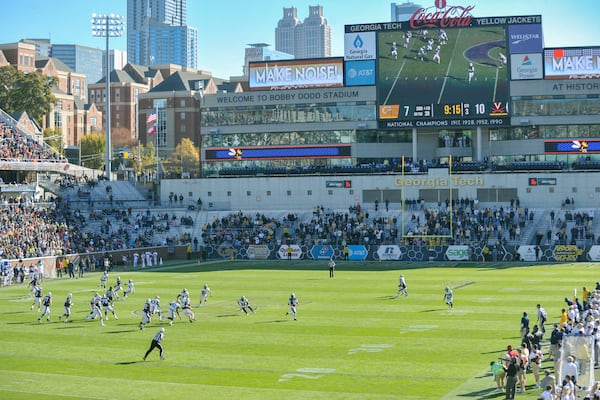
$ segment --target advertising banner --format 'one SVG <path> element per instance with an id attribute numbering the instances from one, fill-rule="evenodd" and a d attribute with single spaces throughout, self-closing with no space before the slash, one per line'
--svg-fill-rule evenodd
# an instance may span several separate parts
<path id="1" fill-rule="evenodd" d="M 573 245 L 558 245 L 554 247 L 554 257 L 556 261 L 577 261 L 578 257 L 582 254 L 582 250 L 580 250 L 577 246 Z"/>
<path id="2" fill-rule="evenodd" d="M 264 245 L 249 245 L 247 251 L 247 255 L 249 259 L 260 259 L 265 260 L 269 258 L 270 252 L 268 246 Z"/>
<path id="3" fill-rule="evenodd" d="M 557 48 L 544 50 L 544 59 L 545 79 L 579 79 L 600 78 L 600 47 L 592 48 Z"/>
<path id="4" fill-rule="evenodd" d="M 345 33 L 344 38 L 344 61 L 352 61 L 375 60 L 376 56 L 376 32 L 354 32 L 352 33 Z"/>
<path id="5" fill-rule="evenodd" d="M 364 247 L 366 246 L 358 245 L 350 245 L 348 246 L 349 250 L 349 254 L 348 259 L 351 260 L 364 260 L 366 259 L 368 255 L 368 250 Z"/>
<path id="6" fill-rule="evenodd" d="M 543 61 L 541 53 L 529 53 L 525 54 L 513 54 L 510 56 L 511 60 L 511 80 L 518 80 L 543 79 Z"/>
<path id="7" fill-rule="evenodd" d="M 251 90 L 262 90 L 295 89 L 315 87 L 342 87 L 344 83 L 343 74 L 343 58 L 337 58 L 290 60 L 281 60 L 266 62 L 253 62 L 249 63 L 249 85 Z"/>
<path id="8" fill-rule="evenodd" d="M 329 245 L 314 245 L 311 250 L 310 253 L 313 259 L 317 260 L 322 259 L 328 259 L 334 256 L 334 247 L 333 247 Z"/>
<path id="9" fill-rule="evenodd" d="M 531 246 L 521 245 L 523 246 L 519 246 L 517 251 L 519 256 L 519 260 L 522 261 L 537 261 L 536 248 L 536 246 Z"/>
<path id="10" fill-rule="evenodd" d="M 541 53 L 543 50 L 542 24 L 527 24 L 525 25 L 509 25 L 508 30 L 508 45 L 510 54 L 521 53 Z"/>
<path id="11" fill-rule="evenodd" d="M 303 255 L 301 248 L 297 245 L 281 245 L 279 248 L 277 253 L 279 258 L 283 260 L 287 260 L 289 259 L 298 260 L 302 258 L 302 253 Z M 292 249 L 291 256 L 289 255 L 288 250 L 289 246 Z"/>
<path id="12" fill-rule="evenodd" d="M 346 86 L 360 86 L 375 85 L 375 60 L 369 60 L 365 61 L 345 61 L 345 70 Z"/>
<path id="13" fill-rule="evenodd" d="M 379 246 L 377 250 L 377 254 L 379 259 L 383 261 L 388 260 L 399 260 L 402 256 L 399 246 L 395 245 L 387 245 L 385 246 Z"/>
<path id="14" fill-rule="evenodd" d="M 593 245 L 589 250 L 589 251 L 587 254 L 587 256 L 588 260 L 593 261 L 600 261 L 600 246 L 596 245 Z"/>
<path id="15" fill-rule="evenodd" d="M 470 259 L 470 253 L 469 246 L 465 245 L 452 245 L 447 248 L 445 255 L 446 258 L 451 261 L 465 261 Z"/>

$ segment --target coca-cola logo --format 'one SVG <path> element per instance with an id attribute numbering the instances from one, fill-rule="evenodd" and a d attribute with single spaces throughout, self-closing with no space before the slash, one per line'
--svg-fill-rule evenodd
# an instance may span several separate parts
<path id="1" fill-rule="evenodd" d="M 443 5 L 444 7 L 439 7 L 421 8 L 417 9 L 410 19 L 410 25 L 412 29 L 435 28 L 450 28 L 467 27 L 471 25 L 472 17 L 470 13 L 476 6 L 469 6 L 465 7 L 459 6 L 450 6 L 444 9 L 443 9 L 446 5 L 445 1 L 441 0 L 436 2 L 436 5 Z"/>

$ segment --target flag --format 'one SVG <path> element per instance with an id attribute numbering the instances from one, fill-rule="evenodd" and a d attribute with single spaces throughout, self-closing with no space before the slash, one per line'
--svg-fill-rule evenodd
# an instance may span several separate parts
<path id="1" fill-rule="evenodd" d="M 148 115 L 146 122 L 148 124 L 152 123 L 157 121 L 157 110 L 154 108 L 151 113 L 151 114 Z"/>
<path id="2" fill-rule="evenodd" d="M 147 130 L 148 136 L 153 136 L 157 131 L 157 129 L 156 124 L 152 124 Z"/>

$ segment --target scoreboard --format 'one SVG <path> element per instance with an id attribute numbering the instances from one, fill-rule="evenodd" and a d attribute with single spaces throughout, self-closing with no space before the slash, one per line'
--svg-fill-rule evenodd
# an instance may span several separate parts
<path id="1" fill-rule="evenodd" d="M 375 33 L 376 84 L 377 88 L 378 124 L 380 129 L 401 129 L 425 127 L 442 128 L 484 126 L 510 126 L 509 85 L 509 26 L 541 24 L 541 16 L 523 16 L 475 18 L 470 14 L 474 7 L 448 6 L 442 10 L 434 7 L 417 9 L 409 21 L 403 22 L 345 25 L 346 44 L 363 43 L 357 39 Z M 355 54 L 346 48 L 346 54 Z"/>

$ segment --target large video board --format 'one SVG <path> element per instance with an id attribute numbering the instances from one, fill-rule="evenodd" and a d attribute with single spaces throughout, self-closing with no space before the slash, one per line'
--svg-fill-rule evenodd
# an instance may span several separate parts
<path id="1" fill-rule="evenodd" d="M 544 54 L 544 73 L 546 79 L 581 79 L 600 78 L 600 47 L 590 47 L 588 48 L 559 48 L 545 49 Z"/>
<path id="2" fill-rule="evenodd" d="M 471 15 L 474 6 L 446 6 L 442 10 L 434 7 L 417 9 L 409 21 L 401 22 L 346 25 L 345 30 L 347 37 L 345 43 L 361 43 L 352 37 L 371 32 L 377 33 L 376 77 L 379 129 L 403 129 L 415 127 L 461 127 L 510 125 L 509 110 L 509 77 L 507 39 L 508 26 L 514 25 L 541 24 L 541 16 L 520 16 L 476 18 Z"/>
<path id="3" fill-rule="evenodd" d="M 283 60 L 252 62 L 249 63 L 249 86 L 251 90 L 268 90 L 312 88 L 321 87 L 342 87 L 344 83 L 343 74 L 343 58 L 339 57 L 335 58 L 317 59 Z"/>
<path id="4" fill-rule="evenodd" d="M 600 154 L 600 140 L 592 139 L 582 139 L 580 140 L 548 140 L 544 141 L 545 154 Z"/>

